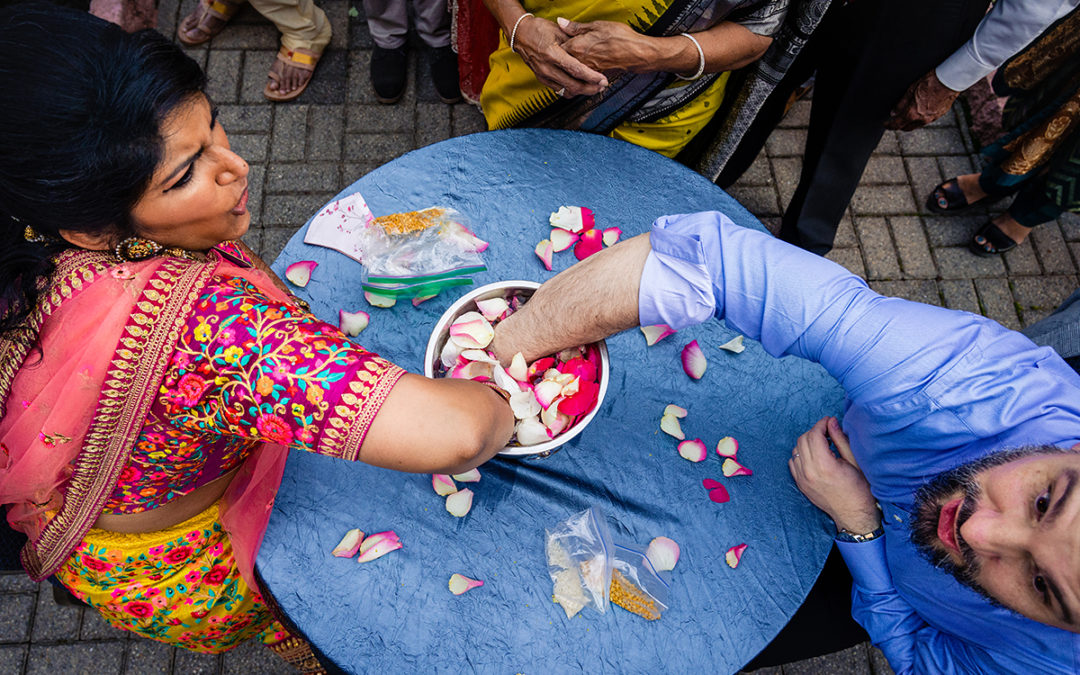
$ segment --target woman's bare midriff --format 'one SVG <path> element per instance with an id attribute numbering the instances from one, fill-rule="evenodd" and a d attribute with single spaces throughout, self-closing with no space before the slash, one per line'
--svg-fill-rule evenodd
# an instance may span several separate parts
<path id="1" fill-rule="evenodd" d="M 158 531 L 172 527 L 200 513 L 220 499 L 238 469 L 233 470 L 160 507 L 139 513 L 127 514 L 101 514 L 93 526 L 96 529 L 125 533 L 141 533 Z"/>

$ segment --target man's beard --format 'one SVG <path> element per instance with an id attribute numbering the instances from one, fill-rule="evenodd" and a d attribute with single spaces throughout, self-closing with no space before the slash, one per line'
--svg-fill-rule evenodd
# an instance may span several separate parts
<path id="1" fill-rule="evenodd" d="M 961 583 L 979 593 L 994 604 L 1001 606 L 976 580 L 980 567 L 977 555 L 960 534 L 960 528 L 976 510 L 981 494 L 981 488 L 978 481 L 980 474 L 991 468 L 1031 455 L 1067 451 L 1053 446 L 1032 446 L 1002 451 L 972 461 L 941 473 L 919 489 L 915 496 L 914 509 L 909 522 L 911 539 L 919 551 L 933 565 L 951 574 Z M 961 495 L 964 499 L 957 513 L 955 526 L 956 540 L 963 562 L 956 564 L 938 537 L 938 526 L 942 505 Z"/>

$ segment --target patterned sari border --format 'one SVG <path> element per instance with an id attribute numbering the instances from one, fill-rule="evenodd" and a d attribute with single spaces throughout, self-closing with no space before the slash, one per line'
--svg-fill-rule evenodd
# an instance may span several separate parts
<path id="1" fill-rule="evenodd" d="M 183 325 L 201 291 L 216 270 L 216 262 L 194 263 L 177 259 L 165 259 L 152 274 L 134 305 L 132 313 L 119 340 L 94 414 L 58 513 L 45 527 L 35 545 L 23 548 L 23 563 L 32 577 L 38 579 L 51 575 L 62 565 L 92 526 L 116 482 L 152 403 Z"/>
<path id="2" fill-rule="evenodd" d="M 348 430 L 342 448 L 342 457 L 350 461 L 358 461 L 361 447 L 371 425 L 393 387 L 405 373 L 403 369 L 380 358 L 376 360 L 382 367 L 379 371 L 373 374 L 376 378 L 374 385 L 367 395 Z"/>

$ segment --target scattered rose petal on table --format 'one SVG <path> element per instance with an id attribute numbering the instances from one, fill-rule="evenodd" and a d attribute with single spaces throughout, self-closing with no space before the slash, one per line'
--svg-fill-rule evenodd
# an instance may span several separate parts
<path id="1" fill-rule="evenodd" d="M 521 352 L 517 352 L 513 357 L 507 371 L 509 375 L 519 382 L 525 382 L 528 378 L 528 367 Z"/>
<path id="2" fill-rule="evenodd" d="M 464 517 L 471 509 L 474 493 L 470 490 L 466 488 L 458 491 L 450 495 L 446 498 L 446 510 L 456 517 Z"/>
<path id="3" fill-rule="evenodd" d="M 725 554 L 725 560 L 728 566 L 733 569 L 737 567 L 743 554 L 747 547 L 746 543 L 734 546 L 727 550 Z"/>
<path id="4" fill-rule="evenodd" d="M 366 312 L 361 311 L 353 313 L 343 310 L 339 310 L 339 328 L 346 336 L 355 337 L 368 326 L 370 319 L 370 315 Z"/>
<path id="5" fill-rule="evenodd" d="M 725 503 L 730 501 L 730 496 L 726 488 L 721 484 L 717 484 L 717 486 L 709 489 L 708 495 L 710 500 L 716 503 Z"/>
<path id="6" fill-rule="evenodd" d="M 438 293 L 430 295 L 413 297 L 411 301 L 414 307 L 417 307 L 424 302 L 433 298 L 437 297 Z"/>
<path id="7" fill-rule="evenodd" d="M 725 459 L 722 465 L 722 472 L 727 477 L 747 475 L 751 475 L 754 473 L 750 469 L 742 465 L 734 459 L 729 457 Z"/>
<path id="8" fill-rule="evenodd" d="M 460 474 L 453 474 L 451 478 L 460 482 L 477 482 L 481 479 L 481 475 L 478 469 L 475 468 Z"/>
<path id="9" fill-rule="evenodd" d="M 552 269 L 552 258 L 554 251 L 552 242 L 548 239 L 544 239 L 537 244 L 534 250 L 535 254 L 540 258 L 546 270 L 551 271 Z"/>
<path id="10" fill-rule="evenodd" d="M 743 352 L 746 349 L 743 343 L 744 337 L 740 335 L 718 347 L 718 348 L 738 354 Z"/>
<path id="11" fill-rule="evenodd" d="M 365 534 L 359 528 L 349 529 L 338 545 L 333 549 L 332 554 L 337 557 L 351 557 L 357 554 Z"/>
<path id="12" fill-rule="evenodd" d="M 692 440 L 684 440 L 678 444 L 678 452 L 683 458 L 693 462 L 701 462 L 707 457 L 706 445 L 699 439 Z"/>
<path id="13" fill-rule="evenodd" d="M 476 306 L 483 317 L 489 321 L 493 321 L 499 318 L 509 310 L 509 305 L 505 299 L 501 297 L 496 297 L 488 299 L 476 301 Z"/>
<path id="14" fill-rule="evenodd" d="M 432 485 L 435 492 L 440 496 L 445 497 L 458 491 L 457 487 L 450 476 L 442 474 L 433 474 L 432 479 Z"/>
<path id="15" fill-rule="evenodd" d="M 390 531 L 372 535 L 364 540 L 360 547 L 360 554 L 358 558 L 358 563 L 365 563 L 376 559 L 392 551 L 402 548 L 402 544 L 395 532 Z"/>
<path id="16" fill-rule="evenodd" d="M 700 379 L 704 374 L 707 366 L 707 362 L 705 356 L 696 339 L 685 346 L 681 355 L 683 368 L 687 375 L 694 379 Z"/>
<path id="17" fill-rule="evenodd" d="M 599 230 L 594 228 L 584 231 L 579 240 L 574 247 L 574 254 L 578 260 L 582 260 L 602 250 L 603 248 L 603 233 Z"/>
<path id="18" fill-rule="evenodd" d="M 449 330 L 450 339 L 465 349 L 484 349 L 489 345 L 495 335 L 492 325 L 479 312 L 466 312 L 459 317 L 450 325 Z"/>
<path id="19" fill-rule="evenodd" d="M 364 296 L 366 301 L 373 306 L 383 308 L 388 308 L 393 307 L 396 303 L 398 299 L 394 296 L 381 295 L 368 291 L 364 291 Z"/>
<path id="20" fill-rule="evenodd" d="M 570 232 L 564 229 L 555 228 L 551 230 L 550 238 L 553 248 L 553 252 L 561 252 L 567 250 L 579 240 L 579 235 Z"/>
<path id="21" fill-rule="evenodd" d="M 646 338 L 647 346 L 652 346 L 664 338 L 673 334 L 676 332 L 668 326 L 664 324 L 659 325 L 641 326 L 640 329 Z"/>
<path id="22" fill-rule="evenodd" d="M 717 444 L 716 451 L 719 456 L 725 458 L 735 459 L 738 451 L 738 441 L 732 437 L 727 436 L 720 439 Z"/>
<path id="23" fill-rule="evenodd" d="M 575 233 L 593 228 L 595 221 L 594 215 L 592 210 L 586 207 L 572 206 L 560 206 L 558 210 L 549 216 L 549 224 L 554 227 L 560 228 Z"/>
<path id="24" fill-rule="evenodd" d="M 661 430 L 670 435 L 680 440 L 685 439 L 685 433 L 681 430 L 681 425 L 678 418 L 673 415 L 666 414 L 661 417 L 660 426 Z"/>
<path id="25" fill-rule="evenodd" d="M 460 223 L 454 222 L 450 222 L 448 227 L 452 235 L 465 242 L 471 248 L 473 252 L 480 253 L 484 251 L 489 247 L 489 243 L 479 238 L 469 229 Z"/>
<path id="26" fill-rule="evenodd" d="M 456 573 L 451 576 L 449 583 L 449 589 L 453 595 L 460 595 L 474 588 L 485 585 L 483 581 L 472 579 Z"/>
<path id="27" fill-rule="evenodd" d="M 663 414 L 664 416 L 670 415 L 679 418 L 685 418 L 687 415 L 687 410 L 679 406 L 672 404 L 670 404 L 665 407 Z"/>
<path id="28" fill-rule="evenodd" d="M 285 276 L 288 281 L 299 287 L 304 287 L 309 283 L 312 272 L 319 264 L 314 261 L 300 261 L 289 265 L 286 269 Z"/>
<path id="29" fill-rule="evenodd" d="M 621 229 L 617 227 L 613 227 L 611 228 L 607 228 L 602 231 L 602 240 L 604 245 L 609 247 L 612 246 L 619 241 L 622 233 Z"/>
<path id="30" fill-rule="evenodd" d="M 661 536 L 653 539 L 649 544 L 646 551 L 646 556 L 657 571 L 669 571 L 673 569 L 679 560 L 680 552 L 679 546 L 676 542 L 669 538 Z"/>
<path id="31" fill-rule="evenodd" d="M 702 485 L 707 489 L 714 489 L 718 488 L 723 487 L 722 483 L 716 480 L 707 478 L 702 480 Z"/>

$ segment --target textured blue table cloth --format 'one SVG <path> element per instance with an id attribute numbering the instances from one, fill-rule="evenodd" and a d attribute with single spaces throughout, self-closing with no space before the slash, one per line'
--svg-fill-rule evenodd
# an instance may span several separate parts
<path id="1" fill-rule="evenodd" d="M 291 455 L 256 565 L 280 609 L 328 660 L 348 672 L 632 673 L 737 671 L 773 639 L 799 606 L 819 573 L 831 544 L 831 523 L 798 492 L 785 464 L 797 437 L 822 415 L 840 412 L 843 391 L 820 367 L 794 358 L 772 359 L 753 341 L 738 355 L 717 348 L 736 334 L 715 320 L 647 346 L 638 329 L 609 338 L 612 384 L 597 416 L 584 432 L 548 459 L 494 459 L 482 467 L 472 509 L 462 520 L 449 515 L 427 476 L 404 474 L 304 453 Z M 592 207 L 599 227 L 622 227 L 625 237 L 645 231 L 659 215 L 716 209 L 747 227 L 762 229 L 757 220 L 722 190 L 679 164 L 622 141 L 571 132 L 520 129 L 455 138 L 412 152 L 366 175 L 338 196 L 360 191 L 376 215 L 444 204 L 465 213 L 479 236 L 491 242 L 477 285 L 505 279 L 550 279 L 532 249 L 549 234 L 548 215 L 562 204 Z M 683 554 L 671 575 L 671 608 L 652 623 L 614 606 L 603 615 L 588 608 L 571 621 L 554 602 L 544 554 L 544 530 L 595 504 L 605 511 L 615 539 L 644 545 L 661 534 L 679 542 Z M 299 291 L 319 317 L 336 325 L 338 309 L 369 311 L 372 321 L 357 341 L 409 370 L 422 374 L 422 356 L 431 329 L 448 305 L 471 287 L 455 288 L 415 308 L 406 300 L 389 309 L 368 308 L 359 285 L 360 265 L 336 251 L 303 244 L 304 227 L 293 237 L 273 266 L 278 273 L 298 259 L 319 262 L 308 286 Z M 331 550 L 349 528 L 397 532 L 405 547 L 368 564 L 331 556 Z M 676 440 L 658 430 L 662 411 L 671 402 L 689 409 L 681 427 L 710 448 L 707 460 L 693 464 L 677 455 Z M 728 434 L 740 441 L 739 460 L 754 471 L 752 476 L 724 478 L 714 445 Z M 681 370 L 680 349 L 696 337 L 709 359 L 703 379 L 694 382 Z M 486 582 L 462 596 L 451 595 L 446 584 L 454 572 Z M 701 480 L 719 479 L 731 493 L 729 503 L 712 503 Z M 743 542 L 749 545 L 737 569 L 724 563 L 725 550 Z M 576 262 L 571 250 L 554 255 L 556 272 Z"/>

